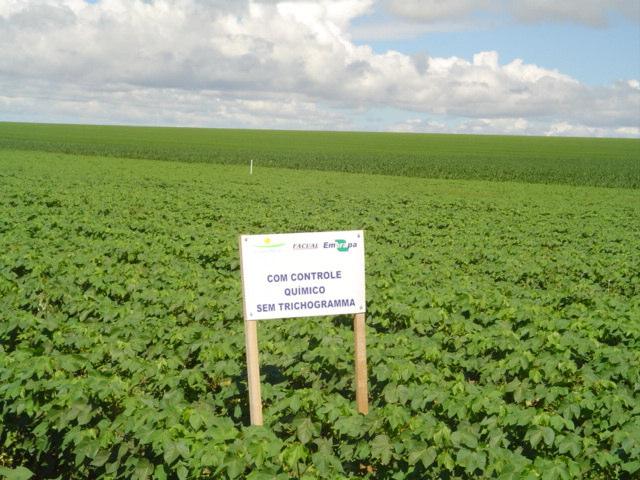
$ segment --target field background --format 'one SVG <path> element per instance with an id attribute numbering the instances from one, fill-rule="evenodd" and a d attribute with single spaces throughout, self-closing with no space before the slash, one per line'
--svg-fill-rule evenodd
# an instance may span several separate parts
<path id="1" fill-rule="evenodd" d="M 509 479 L 636 478 L 640 469 L 640 324 L 640 194 L 638 189 L 562 185 L 563 176 L 581 184 L 637 185 L 639 141 L 605 141 L 565 139 L 528 139 L 394 135 L 224 131 L 0 125 L 0 477 L 77 479 L 298 478 L 441 479 L 491 477 Z M 237 234 L 365 228 L 367 260 L 367 328 L 371 414 L 357 415 L 353 395 L 353 336 L 349 317 L 264 321 L 259 324 L 265 428 L 249 427 Z M 447 176 L 495 174 L 496 181 L 431 178 L 420 158 L 435 158 Z M 346 170 L 350 159 L 377 175 L 317 170 Z M 282 161 L 299 169 L 263 167 L 279 158 L 291 146 Z M 253 176 L 248 176 L 247 156 L 258 159 Z M 362 152 L 362 138 L 382 143 Z M 379 174 L 386 168 L 415 178 Z M 549 184 L 504 181 L 510 176 Z M 155 157 L 163 161 L 118 156 Z"/>
<path id="2" fill-rule="evenodd" d="M 526 182 L 640 188 L 640 141 L 635 139 L 568 138 L 464 135 L 425 135 L 390 133 L 280 131 L 268 130 L 242 130 L 65 125 L 45 125 L 10 123 L 0 123 L 0 147 L 77 154 L 192 162 L 207 162 L 229 164 L 248 164 L 251 158 L 260 166 L 411 176 L 435 178 L 501 180 Z"/>

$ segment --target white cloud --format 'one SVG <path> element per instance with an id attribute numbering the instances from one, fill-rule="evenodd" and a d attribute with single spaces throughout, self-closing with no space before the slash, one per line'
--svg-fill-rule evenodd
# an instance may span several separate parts
<path id="1" fill-rule="evenodd" d="M 567 122 L 561 122 L 549 124 L 541 121 L 532 121 L 522 118 L 484 118 L 468 120 L 461 120 L 451 121 L 447 124 L 427 119 L 412 118 L 386 126 L 386 131 L 410 133 L 443 133 L 509 135 L 565 136 L 582 137 L 640 137 L 640 127 L 594 127 L 582 124 L 574 124 Z"/>
<path id="2" fill-rule="evenodd" d="M 59 84 L 38 80 L 19 84 L 0 81 L 0 111 L 6 119 L 18 121 L 46 121 L 68 123 L 99 123 L 118 124 L 200 126 L 224 128 L 233 127 L 299 129 L 348 129 L 354 127 L 345 116 L 299 96 L 286 94 L 245 94 L 242 98 L 222 91 L 198 91 L 170 88 L 151 88 L 126 85 L 111 85 L 106 89 L 96 90 L 90 86 L 78 84 Z M 3 92 L 11 92 L 10 96 Z"/>
<path id="3" fill-rule="evenodd" d="M 549 126 L 544 133 L 546 136 L 568 136 L 591 137 L 636 137 L 640 136 L 640 127 L 624 127 L 609 129 L 611 128 L 602 128 L 585 125 L 576 125 L 565 122 L 561 122 L 559 123 L 555 123 Z"/>
<path id="4" fill-rule="evenodd" d="M 640 22 L 640 4 L 635 0 L 565 0 L 561 2 L 554 0 L 519 0 L 510 3 L 508 9 L 517 20 L 529 23 L 547 21 L 568 21 L 593 26 L 603 26 L 607 24 L 609 15 L 613 13 L 618 13 L 636 22 Z"/>
<path id="5" fill-rule="evenodd" d="M 607 24 L 609 17 L 612 13 L 620 14 L 633 21 L 640 22 L 640 4 L 635 0 L 474 0 L 386 0 L 387 9 L 394 15 L 416 22 L 431 23 L 438 23 L 448 21 L 466 19 L 480 13 L 498 13 L 507 14 L 517 21 L 527 23 L 550 22 L 570 22 L 592 26 L 602 26 Z"/>
<path id="6" fill-rule="evenodd" d="M 490 8 L 492 3 L 488 0 L 388 0 L 388 8 L 393 14 L 413 20 L 430 23 L 465 18 L 480 10 Z"/>
<path id="7" fill-rule="evenodd" d="M 426 57 L 419 59 L 392 50 L 379 55 L 366 45 L 354 45 L 348 33 L 350 21 L 371 10 L 372 0 L 267 1 L 137 0 L 101 0 L 93 5 L 81 0 L 4 0 L 0 8 L 0 116 L 7 118 L 100 122 L 299 128 L 350 128 L 363 110 L 380 107 L 483 121 L 489 119 L 492 127 L 509 130 L 510 122 L 535 119 L 552 124 L 586 125 L 592 128 L 637 130 L 640 95 L 637 79 L 599 88 L 587 87 L 560 72 L 516 60 L 502 65 L 497 52 L 480 52 L 471 59 Z M 490 119 L 508 119 L 503 125 Z"/>

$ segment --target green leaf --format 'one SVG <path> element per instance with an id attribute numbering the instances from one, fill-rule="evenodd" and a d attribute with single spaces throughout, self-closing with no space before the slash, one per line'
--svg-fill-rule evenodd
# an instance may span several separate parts
<path id="1" fill-rule="evenodd" d="M 364 428 L 363 425 L 363 418 L 360 414 L 359 416 L 354 415 L 341 417 L 334 423 L 334 428 L 340 433 L 353 438 L 360 438 L 363 433 Z"/>
<path id="2" fill-rule="evenodd" d="M 622 464 L 622 469 L 630 474 L 634 474 L 640 471 L 640 460 L 635 460 Z"/>
<path id="3" fill-rule="evenodd" d="M 229 478 L 234 479 L 240 476 L 245 470 L 245 466 L 243 462 L 236 458 L 233 458 L 225 462 L 224 466 L 226 473 Z"/>
<path id="4" fill-rule="evenodd" d="M 454 445 L 460 447 L 458 446 L 464 445 L 472 449 L 476 448 L 478 444 L 477 439 L 474 435 L 467 431 L 461 431 L 459 430 L 452 433 L 451 438 Z"/>
<path id="5" fill-rule="evenodd" d="M 473 474 L 477 469 L 484 470 L 486 463 L 486 454 L 482 452 L 476 452 L 463 448 L 458 451 L 456 458 L 456 463 L 464 468 L 468 474 Z"/>
<path id="6" fill-rule="evenodd" d="M 116 472 L 119 469 L 120 465 L 120 461 L 117 461 L 113 462 L 104 464 L 105 472 L 108 474 L 112 474 Z"/>
<path id="7" fill-rule="evenodd" d="M 302 444 L 306 444 L 310 442 L 314 435 L 315 429 L 313 424 L 309 418 L 305 418 L 297 425 L 296 433 L 298 438 Z"/>
<path id="8" fill-rule="evenodd" d="M 528 440 L 532 448 L 535 449 L 542 439 L 543 438 L 543 434 L 542 430 L 538 427 L 534 427 L 534 428 L 528 430 L 525 438 L 528 438 Z"/>
<path id="9" fill-rule="evenodd" d="M 182 458 L 186 459 L 190 457 L 190 451 L 189 447 L 184 440 L 181 439 L 176 442 L 176 448 L 179 454 Z"/>
<path id="10" fill-rule="evenodd" d="M 255 471 L 253 471 L 245 478 L 248 480 L 271 480 L 275 479 L 273 474 Z"/>
<path id="11" fill-rule="evenodd" d="M 176 442 L 169 441 L 164 444 L 164 448 L 163 457 L 166 464 L 171 465 L 178 458 L 179 454 L 176 444 Z"/>
<path id="12" fill-rule="evenodd" d="M 542 435 L 544 439 L 545 444 L 548 446 L 554 445 L 553 444 L 555 437 L 555 433 L 553 429 L 549 427 L 542 427 Z"/>
<path id="13" fill-rule="evenodd" d="M 189 417 L 189 423 L 192 427 L 195 430 L 199 430 L 203 423 L 202 416 L 196 411 L 192 411 Z"/>
<path id="14" fill-rule="evenodd" d="M 328 475 L 333 472 L 342 472 L 342 466 L 339 459 L 334 454 L 331 442 L 328 439 L 320 438 L 313 441 L 317 446 L 317 452 L 312 455 L 312 461 L 322 475 Z"/>
<path id="15" fill-rule="evenodd" d="M 439 454 L 437 458 L 438 464 L 444 468 L 449 471 L 453 471 L 455 467 L 455 463 L 452 457 L 448 451 L 444 451 Z"/>
<path id="16" fill-rule="evenodd" d="M 295 443 L 285 448 L 282 454 L 283 455 L 283 459 L 287 466 L 292 469 L 297 469 L 298 464 L 301 460 L 305 459 L 307 455 L 307 451 L 303 444 Z"/>
<path id="17" fill-rule="evenodd" d="M 207 448 L 203 454 L 200 460 L 201 465 L 206 466 L 216 466 L 221 464 L 224 460 L 224 453 L 219 450 L 214 450 Z"/>
<path id="18" fill-rule="evenodd" d="M 0 466 L 0 475 L 7 480 L 28 480 L 32 478 L 34 474 L 28 469 L 24 467 L 20 466 L 12 469 L 10 468 Z"/>
<path id="19" fill-rule="evenodd" d="M 390 462 L 392 455 L 392 448 L 391 444 L 387 435 L 382 434 L 375 437 L 371 443 L 371 453 L 373 457 L 379 460 L 381 464 L 386 465 Z"/>
<path id="20" fill-rule="evenodd" d="M 156 480 L 165 480 L 167 479 L 167 475 L 163 465 L 159 465 L 155 467 L 153 478 Z"/>
<path id="21" fill-rule="evenodd" d="M 579 437 L 575 434 L 571 434 L 556 440 L 556 444 L 558 445 L 558 453 L 563 454 L 570 453 L 573 458 L 577 458 L 581 450 L 581 446 Z"/>
<path id="22" fill-rule="evenodd" d="M 140 480 L 146 480 L 149 476 L 153 474 L 154 469 L 154 465 L 149 462 L 146 458 L 140 458 L 137 463 L 134 470 L 134 478 Z"/>
<path id="23" fill-rule="evenodd" d="M 164 448 L 163 457 L 165 462 L 170 466 L 179 456 L 185 459 L 189 458 L 190 454 L 189 448 L 183 439 L 180 439 L 176 441 L 168 441 L 164 443 Z"/>
<path id="24" fill-rule="evenodd" d="M 102 467 L 109 459 L 111 455 L 111 454 L 110 450 L 102 449 L 97 452 L 97 453 L 91 463 L 91 465 L 98 467 Z"/>
<path id="25" fill-rule="evenodd" d="M 176 470 L 176 473 L 179 479 L 180 480 L 186 480 L 188 476 L 188 472 L 187 468 L 183 465 L 179 465 Z"/>
<path id="26" fill-rule="evenodd" d="M 409 464 L 413 465 L 420 461 L 426 469 L 433 464 L 437 456 L 437 450 L 433 447 L 429 447 L 427 448 L 421 448 L 410 452 L 407 458 Z"/>
<path id="27" fill-rule="evenodd" d="M 549 420 L 550 425 L 555 429 L 555 431 L 561 432 L 564 429 L 565 425 L 565 419 L 562 417 L 558 415 L 552 415 Z"/>
<path id="28" fill-rule="evenodd" d="M 542 480 L 569 480 L 570 476 L 566 466 L 559 463 L 557 463 L 546 469 L 542 472 Z"/>

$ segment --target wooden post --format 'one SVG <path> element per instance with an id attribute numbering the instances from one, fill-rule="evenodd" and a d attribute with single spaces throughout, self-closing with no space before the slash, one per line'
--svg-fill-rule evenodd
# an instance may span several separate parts
<path id="1" fill-rule="evenodd" d="M 250 415 L 251 425 L 255 425 L 259 426 L 263 425 L 259 363 L 257 333 L 257 321 L 247 321 L 245 318 L 245 335 L 246 353 L 249 399 Z"/>
<path id="2" fill-rule="evenodd" d="M 259 362 L 257 330 L 257 321 L 251 321 L 247 320 L 246 306 L 243 300 L 243 313 L 245 328 L 245 342 L 247 373 L 247 381 L 249 397 L 250 419 L 251 425 L 262 426 L 263 424 L 260 377 Z M 243 273 L 242 236 L 239 236 L 240 256 L 240 269 Z M 244 285 L 242 281 L 243 299 L 245 298 Z"/>
<path id="3" fill-rule="evenodd" d="M 354 330 L 355 352 L 355 373 L 356 401 L 358 413 L 368 414 L 368 388 L 367 369 L 366 348 L 365 313 L 358 313 L 354 315 Z"/>

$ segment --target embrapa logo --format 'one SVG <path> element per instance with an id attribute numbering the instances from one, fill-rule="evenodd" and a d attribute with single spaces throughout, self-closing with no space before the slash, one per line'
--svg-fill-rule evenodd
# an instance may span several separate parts
<path id="1" fill-rule="evenodd" d="M 356 247 L 358 243 L 350 243 L 352 242 L 347 243 L 347 241 L 343 239 L 337 239 L 335 240 L 336 244 L 336 249 L 340 252 L 348 252 L 352 247 Z"/>
<path id="2" fill-rule="evenodd" d="M 325 249 L 335 249 L 340 252 L 349 252 L 351 248 L 355 248 L 359 245 L 354 242 L 348 242 L 343 239 L 335 239 L 335 243 L 331 242 L 324 242 L 323 247 Z"/>

